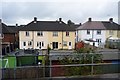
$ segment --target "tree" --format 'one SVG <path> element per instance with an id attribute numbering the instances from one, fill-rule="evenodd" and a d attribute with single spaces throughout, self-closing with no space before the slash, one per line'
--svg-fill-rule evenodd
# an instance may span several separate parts
<path id="1" fill-rule="evenodd" d="M 69 26 L 72 25 L 74 25 L 74 23 L 70 20 L 67 21 L 67 22 Z"/>
<path id="2" fill-rule="evenodd" d="M 59 60 L 61 64 L 65 65 L 74 64 L 91 64 L 92 62 L 92 55 L 93 57 L 93 63 L 101 63 L 102 61 L 102 55 L 98 54 L 93 54 L 95 53 L 91 54 L 90 52 L 92 51 L 90 51 L 87 53 L 82 53 L 82 51 L 85 51 L 83 50 L 80 52 L 76 53 L 72 53 L 75 55 L 70 56 L 72 55 L 66 56 L 64 56 L 63 59 Z M 82 75 L 90 75 L 91 73 L 91 67 L 93 66 L 77 66 L 75 67 L 71 66 L 69 67 L 64 67 L 66 77 L 67 76 Z M 94 74 L 99 73 L 97 72 L 101 72 L 100 71 L 99 67 L 92 67 L 95 69 Z"/>

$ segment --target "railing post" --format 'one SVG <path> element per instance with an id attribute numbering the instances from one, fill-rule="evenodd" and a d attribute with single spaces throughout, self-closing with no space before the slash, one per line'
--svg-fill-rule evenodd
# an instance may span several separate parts
<path id="1" fill-rule="evenodd" d="M 93 75 L 93 52 L 92 54 L 92 61 L 91 72 L 92 77 Z"/>
<path id="2" fill-rule="evenodd" d="M 47 50 L 47 55 L 44 57 L 46 58 L 45 61 L 45 77 L 50 77 L 50 62 L 49 55 L 50 57 L 49 52 L 50 52 L 49 48 L 49 44 Z"/>

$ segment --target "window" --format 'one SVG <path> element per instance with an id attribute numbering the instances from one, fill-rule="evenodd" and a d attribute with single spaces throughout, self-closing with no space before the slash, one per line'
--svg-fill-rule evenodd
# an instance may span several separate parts
<path id="1" fill-rule="evenodd" d="M 58 32 L 53 32 L 53 36 L 58 36 Z"/>
<path id="2" fill-rule="evenodd" d="M 42 31 L 38 31 L 37 34 L 37 36 L 43 36 L 43 32 Z"/>
<path id="3" fill-rule="evenodd" d="M 39 42 L 37 42 L 37 47 L 39 47 Z"/>
<path id="4" fill-rule="evenodd" d="M 37 42 L 37 48 L 38 46 L 41 50 L 41 42 Z"/>
<path id="5" fill-rule="evenodd" d="M 69 32 L 66 32 L 66 36 L 69 36 Z"/>
<path id="6" fill-rule="evenodd" d="M 30 41 L 28 41 L 28 46 L 31 46 L 32 44 L 32 42 Z"/>
<path id="7" fill-rule="evenodd" d="M 96 39 L 96 41 L 98 42 L 98 46 L 101 42 L 101 39 Z"/>
<path id="8" fill-rule="evenodd" d="M 97 42 L 101 43 L 101 39 L 96 39 Z"/>
<path id="9" fill-rule="evenodd" d="M 42 40 L 42 47 L 44 47 L 44 42 Z"/>
<path id="10" fill-rule="evenodd" d="M 69 42 L 69 46 L 71 46 L 71 42 Z"/>
<path id="11" fill-rule="evenodd" d="M 37 47 L 41 47 L 39 48 L 44 47 L 44 42 L 43 41 L 41 42 L 37 42 Z"/>
<path id="12" fill-rule="evenodd" d="M 97 30 L 97 34 L 101 35 L 99 34 L 101 34 L 101 30 Z"/>
<path id="13" fill-rule="evenodd" d="M 63 41 L 63 46 L 67 46 L 67 41 Z"/>
<path id="14" fill-rule="evenodd" d="M 29 36 L 29 31 L 26 31 L 26 36 Z"/>
<path id="15" fill-rule="evenodd" d="M 109 35 L 113 35 L 113 30 L 109 30 Z"/>
<path id="16" fill-rule="evenodd" d="M 90 34 L 90 30 L 87 30 L 87 34 Z"/>
<path id="17" fill-rule="evenodd" d="M 26 42 L 23 42 L 23 46 L 26 46 Z"/>

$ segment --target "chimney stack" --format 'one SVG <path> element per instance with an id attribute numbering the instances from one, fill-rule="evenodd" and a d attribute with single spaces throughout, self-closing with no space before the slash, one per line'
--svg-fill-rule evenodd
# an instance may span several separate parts
<path id="1" fill-rule="evenodd" d="M 16 22 L 16 27 L 18 27 L 18 24 Z"/>
<path id="2" fill-rule="evenodd" d="M 91 22 L 92 20 L 92 18 L 88 18 L 88 21 Z"/>
<path id="3" fill-rule="evenodd" d="M 112 22 L 113 22 L 113 18 L 110 18 L 109 21 Z"/>
<path id="4" fill-rule="evenodd" d="M 60 23 L 62 20 L 62 18 L 59 18 Z"/>
<path id="5" fill-rule="evenodd" d="M 82 24 L 83 23 L 79 23 L 80 27 Z"/>
<path id="6" fill-rule="evenodd" d="M 0 19 L 0 25 L 2 23 L 2 19 Z"/>
<path id="7" fill-rule="evenodd" d="M 37 17 L 34 17 L 34 23 L 38 22 L 37 21 Z"/>

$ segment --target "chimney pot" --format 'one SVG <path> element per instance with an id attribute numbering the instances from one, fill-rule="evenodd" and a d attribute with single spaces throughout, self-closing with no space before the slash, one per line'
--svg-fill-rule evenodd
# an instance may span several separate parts
<path id="1" fill-rule="evenodd" d="M 79 23 L 80 27 L 82 24 L 83 23 Z"/>
<path id="2" fill-rule="evenodd" d="M 0 23 L 2 23 L 2 19 L 0 19 Z"/>
<path id="3" fill-rule="evenodd" d="M 37 21 L 37 17 L 34 17 L 34 23 L 38 22 Z"/>
<path id="4" fill-rule="evenodd" d="M 18 27 L 18 24 L 16 22 L 16 27 Z"/>
<path id="5" fill-rule="evenodd" d="M 112 22 L 113 22 L 113 18 L 110 18 L 109 21 Z"/>
<path id="6" fill-rule="evenodd" d="M 88 18 L 88 21 L 91 22 L 92 20 L 92 18 Z"/>
<path id="7" fill-rule="evenodd" d="M 62 20 L 62 18 L 59 18 L 60 23 Z"/>

